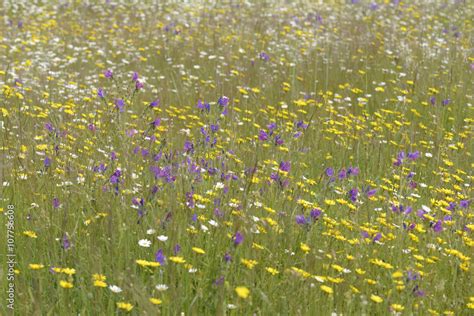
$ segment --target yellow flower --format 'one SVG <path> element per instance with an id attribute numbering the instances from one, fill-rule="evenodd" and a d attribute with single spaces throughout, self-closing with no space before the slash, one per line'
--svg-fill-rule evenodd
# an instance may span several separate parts
<path id="1" fill-rule="evenodd" d="M 333 294 L 334 292 L 332 288 L 328 286 L 325 285 L 321 285 L 320 288 L 323 292 L 330 294 Z"/>
<path id="2" fill-rule="evenodd" d="M 173 256 L 169 257 L 169 260 L 175 263 L 185 263 L 186 261 L 183 257 Z"/>
<path id="3" fill-rule="evenodd" d="M 379 296 L 372 294 L 370 298 L 373 301 L 377 303 L 379 303 L 383 302 L 383 299 Z"/>
<path id="4" fill-rule="evenodd" d="M 243 286 L 239 286 L 235 288 L 235 290 L 237 294 L 240 298 L 246 299 L 249 295 L 250 294 L 250 290 L 247 288 Z"/>
<path id="5" fill-rule="evenodd" d="M 29 268 L 32 270 L 36 270 L 43 269 L 44 267 L 44 265 L 40 264 L 29 264 Z"/>
<path id="6" fill-rule="evenodd" d="M 24 231 L 23 234 L 24 235 L 31 238 L 37 238 L 37 234 L 35 232 L 31 231 Z"/>
<path id="7" fill-rule="evenodd" d="M 403 277 L 403 273 L 401 271 L 397 271 L 392 274 L 392 278 L 394 278 L 394 279 Z"/>
<path id="8" fill-rule="evenodd" d="M 123 302 L 117 302 L 116 305 L 118 308 L 129 312 L 130 311 L 133 309 L 133 305 L 129 303 Z"/>
<path id="9" fill-rule="evenodd" d="M 248 269 L 253 269 L 254 267 L 258 262 L 254 260 L 248 259 L 243 259 L 245 258 L 241 259 L 241 263 L 245 265 Z"/>
<path id="10" fill-rule="evenodd" d="M 308 245 L 304 243 L 300 243 L 300 248 L 303 252 L 308 253 L 311 249 Z"/>
<path id="11" fill-rule="evenodd" d="M 393 304 L 390 306 L 393 311 L 400 312 L 404 310 L 404 306 L 403 306 L 399 304 Z"/>
<path id="12" fill-rule="evenodd" d="M 106 276 L 101 274 L 93 274 L 93 280 L 101 281 L 105 281 L 106 280 Z"/>
<path id="13" fill-rule="evenodd" d="M 192 247 L 192 250 L 197 253 L 200 254 L 205 254 L 205 251 L 203 249 L 196 247 Z"/>
<path id="14" fill-rule="evenodd" d="M 162 300 L 157 298 L 150 298 L 149 300 L 152 304 L 157 305 L 158 305 L 162 304 Z"/>
<path id="15" fill-rule="evenodd" d="M 73 287 L 73 284 L 70 282 L 66 282 L 68 281 L 61 280 L 59 284 L 62 288 L 68 289 Z"/>
<path id="16" fill-rule="evenodd" d="M 276 269 L 271 267 L 266 267 L 266 269 L 265 267 L 266 271 L 273 275 L 275 275 L 279 273 L 280 272 Z"/>
<path id="17" fill-rule="evenodd" d="M 104 288 L 107 287 L 107 283 L 103 281 L 99 280 L 95 280 L 93 284 L 96 287 L 100 287 Z"/>
<path id="18" fill-rule="evenodd" d="M 140 259 L 137 259 L 136 262 L 139 265 L 145 267 L 156 267 L 160 266 L 160 263 L 158 262 L 149 261 Z"/>
<path id="19" fill-rule="evenodd" d="M 65 268 L 61 269 L 61 272 L 68 275 L 74 275 L 76 272 L 77 271 L 73 268 Z"/>

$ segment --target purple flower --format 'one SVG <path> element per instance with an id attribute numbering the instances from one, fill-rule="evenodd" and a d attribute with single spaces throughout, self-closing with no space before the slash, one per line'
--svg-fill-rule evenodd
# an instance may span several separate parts
<path id="1" fill-rule="evenodd" d="M 103 89 L 101 88 L 99 88 L 97 92 L 97 95 L 101 98 L 105 98 L 105 93 Z"/>
<path id="2" fill-rule="evenodd" d="M 334 169 L 330 167 L 326 169 L 325 172 L 328 177 L 332 177 L 334 174 Z"/>
<path id="3" fill-rule="evenodd" d="M 49 157 L 45 157 L 44 162 L 44 166 L 47 168 L 51 166 L 51 159 Z"/>
<path id="4" fill-rule="evenodd" d="M 228 263 L 229 263 L 232 259 L 231 255 L 229 253 L 225 253 L 224 258 L 225 262 Z"/>
<path id="5" fill-rule="evenodd" d="M 244 238 L 244 237 L 238 230 L 233 237 L 234 245 L 237 246 L 239 245 L 243 242 Z"/>
<path id="6" fill-rule="evenodd" d="M 160 102 L 160 101 L 161 100 L 157 99 L 149 104 L 149 107 L 153 108 L 159 106 Z"/>
<path id="7" fill-rule="evenodd" d="M 277 126 L 275 122 L 273 122 L 269 124 L 268 123 L 267 128 L 271 131 L 275 129 L 276 129 Z"/>
<path id="8" fill-rule="evenodd" d="M 429 212 L 424 211 L 426 210 L 421 209 L 417 210 L 417 211 L 416 215 L 421 218 L 425 219 L 424 215 L 428 213 Z"/>
<path id="9" fill-rule="evenodd" d="M 177 243 L 174 247 L 173 251 L 174 255 L 177 255 L 181 250 L 181 246 L 178 244 Z"/>
<path id="10" fill-rule="evenodd" d="M 187 153 L 191 152 L 191 154 L 194 150 L 194 148 L 193 143 L 188 140 L 187 139 L 184 145 L 184 151 Z"/>
<path id="11" fill-rule="evenodd" d="M 124 112 L 124 109 L 125 103 L 123 99 L 115 99 L 115 108 L 119 110 L 120 112 Z"/>
<path id="12" fill-rule="evenodd" d="M 133 72 L 132 79 L 133 82 L 136 82 L 138 80 L 138 76 L 139 77 L 137 72 Z"/>
<path id="13" fill-rule="evenodd" d="M 296 215 L 295 219 L 297 224 L 299 225 L 303 225 L 307 224 L 306 217 L 305 219 L 304 215 Z"/>
<path id="14" fill-rule="evenodd" d="M 347 173 L 345 168 L 342 168 L 339 173 L 338 176 L 340 180 L 341 180 L 347 177 Z"/>
<path id="15" fill-rule="evenodd" d="M 221 96 L 218 100 L 218 104 L 221 106 L 226 107 L 229 103 L 229 98 L 225 96 Z"/>
<path id="16" fill-rule="evenodd" d="M 356 188 L 351 189 L 348 193 L 349 197 L 352 202 L 356 202 L 357 201 L 357 197 L 359 193 L 358 189 Z"/>
<path id="17" fill-rule="evenodd" d="M 59 199 L 55 197 L 54 199 L 53 197 L 53 201 L 52 203 L 54 208 L 59 208 L 60 204 L 60 203 Z"/>
<path id="18" fill-rule="evenodd" d="M 109 79 L 113 77 L 113 74 L 112 70 L 109 69 L 104 72 L 104 76 Z"/>
<path id="19" fill-rule="evenodd" d="M 436 103 L 436 98 L 437 97 L 434 96 L 430 97 L 430 103 L 433 105 L 437 104 Z"/>
<path id="20" fill-rule="evenodd" d="M 407 280 L 409 281 L 413 281 L 417 280 L 420 276 L 420 274 L 416 272 L 408 271 L 407 272 Z"/>
<path id="21" fill-rule="evenodd" d="M 274 139 L 275 143 L 275 145 L 279 146 L 283 144 L 284 142 L 280 135 L 276 135 Z"/>
<path id="22" fill-rule="evenodd" d="M 54 127 L 53 127 L 52 123 L 48 123 L 50 122 L 44 124 L 45 129 L 49 131 L 49 132 L 53 132 L 54 131 Z"/>
<path id="23" fill-rule="evenodd" d="M 296 125 L 297 128 L 302 128 L 303 130 L 307 129 L 308 125 L 309 124 L 306 124 L 302 121 L 298 121 Z"/>
<path id="24" fill-rule="evenodd" d="M 268 135 L 264 130 L 260 130 L 259 132 L 259 136 L 258 137 L 260 141 L 264 141 L 268 140 Z"/>
<path id="25" fill-rule="evenodd" d="M 219 129 L 219 125 L 215 124 L 217 125 L 211 124 L 210 126 L 211 132 L 216 133 Z"/>
<path id="26" fill-rule="evenodd" d="M 262 52 L 259 54 L 259 58 L 265 61 L 268 61 L 270 58 L 268 54 L 264 52 Z"/>
<path id="27" fill-rule="evenodd" d="M 281 163 L 280 161 L 279 170 L 286 172 L 289 172 L 290 171 L 291 165 L 290 161 L 284 162 L 286 161 L 282 161 Z"/>
<path id="28" fill-rule="evenodd" d="M 110 179 L 110 183 L 114 184 L 118 184 L 120 180 L 121 175 L 121 171 L 120 169 L 116 169 L 116 171 L 111 175 Z"/>
<path id="29" fill-rule="evenodd" d="M 204 103 L 199 99 L 197 104 L 197 108 L 201 110 L 206 110 L 208 113 L 210 110 L 210 104 L 208 103 Z"/>
<path id="30" fill-rule="evenodd" d="M 470 201 L 468 200 L 461 200 L 459 204 L 460 206 L 460 207 L 464 208 L 468 208 L 470 203 Z"/>
<path id="31" fill-rule="evenodd" d="M 62 246 L 64 250 L 68 250 L 71 246 L 70 240 L 69 239 L 67 234 L 66 232 L 63 236 L 62 241 Z"/>
<path id="32" fill-rule="evenodd" d="M 434 232 L 436 232 L 437 233 L 442 231 L 443 230 L 442 225 L 442 221 L 440 220 L 439 219 L 433 227 Z"/>
<path id="33" fill-rule="evenodd" d="M 403 210 L 403 214 L 406 215 L 410 214 L 412 211 L 412 207 L 407 207 L 405 210 L 404 212 Z"/>
<path id="34" fill-rule="evenodd" d="M 373 239 L 373 242 L 376 242 L 381 240 L 382 236 L 383 235 L 379 232 L 380 233 L 377 233 Z"/>
<path id="35" fill-rule="evenodd" d="M 166 258 L 163 253 L 163 251 L 164 250 L 160 249 L 156 252 L 155 257 L 155 261 L 161 263 L 159 264 L 164 265 Z"/>
<path id="36" fill-rule="evenodd" d="M 447 206 L 447 210 L 452 211 L 456 208 L 456 203 L 454 202 L 450 202 L 448 208 Z"/>
<path id="37" fill-rule="evenodd" d="M 413 160 L 415 160 L 419 158 L 420 154 L 420 152 L 418 151 L 414 151 L 416 152 L 409 152 L 408 155 L 408 159 Z"/>
<path id="38" fill-rule="evenodd" d="M 354 176 L 358 175 L 360 171 L 358 167 L 349 167 L 347 171 L 348 176 L 349 175 L 353 175 Z"/>
<path id="39" fill-rule="evenodd" d="M 322 211 L 318 209 L 312 209 L 310 213 L 310 216 L 313 221 L 314 221 L 318 220 L 322 213 Z"/>
<path id="40" fill-rule="evenodd" d="M 135 83 L 135 87 L 137 91 L 143 88 L 144 86 L 144 85 L 141 81 L 137 80 Z"/>
<path id="41" fill-rule="evenodd" d="M 442 101 L 442 105 L 445 106 L 449 104 L 451 100 L 449 99 L 445 99 Z"/>
<path id="42" fill-rule="evenodd" d="M 215 280 L 214 285 L 218 286 L 223 284 L 225 279 L 224 276 L 223 276 L 219 277 L 219 278 Z"/>
<path id="43" fill-rule="evenodd" d="M 161 124 L 161 120 L 160 118 L 156 118 L 152 123 L 151 121 L 151 125 L 155 128 L 157 127 Z"/>
<path id="44" fill-rule="evenodd" d="M 370 189 L 372 190 L 367 189 L 366 194 L 368 198 L 369 198 L 375 195 L 377 191 L 377 189 Z"/>

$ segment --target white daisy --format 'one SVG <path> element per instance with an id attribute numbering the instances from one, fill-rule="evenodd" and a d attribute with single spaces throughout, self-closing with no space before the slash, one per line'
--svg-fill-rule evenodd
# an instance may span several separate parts
<path id="1" fill-rule="evenodd" d="M 163 235 L 161 235 L 157 237 L 157 239 L 163 242 L 167 241 L 168 239 L 168 237 Z"/>
<path id="2" fill-rule="evenodd" d="M 117 293 L 123 292 L 121 291 L 123 290 L 119 287 L 115 285 L 110 285 L 109 288 L 112 292 Z"/>
<path id="3" fill-rule="evenodd" d="M 138 244 L 140 245 L 138 246 L 145 247 L 150 247 L 151 245 L 151 241 L 146 239 L 142 239 L 140 240 L 139 240 Z"/>
<path id="4" fill-rule="evenodd" d="M 155 288 L 159 291 L 166 291 L 168 288 L 169 287 L 165 284 L 157 284 Z"/>

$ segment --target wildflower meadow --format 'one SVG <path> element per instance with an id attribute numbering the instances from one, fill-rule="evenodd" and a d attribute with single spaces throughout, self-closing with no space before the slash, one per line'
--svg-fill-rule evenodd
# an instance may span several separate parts
<path id="1" fill-rule="evenodd" d="M 474 0 L 278 1 L 17 1 L 4 1 L 0 26 L 0 203 L 1 315 L 459 315 L 474 315 L 474 218 L 473 207 Z"/>

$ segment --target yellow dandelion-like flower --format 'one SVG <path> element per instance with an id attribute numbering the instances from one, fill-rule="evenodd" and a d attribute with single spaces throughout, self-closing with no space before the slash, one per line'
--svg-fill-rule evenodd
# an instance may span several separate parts
<path id="1" fill-rule="evenodd" d="M 390 306 L 393 311 L 400 312 L 404 310 L 404 306 L 403 306 L 399 304 L 393 304 Z"/>
<path id="2" fill-rule="evenodd" d="M 117 302 L 116 305 L 118 308 L 124 310 L 128 312 L 132 310 L 133 309 L 133 305 L 129 303 L 125 302 Z"/>
<path id="3" fill-rule="evenodd" d="M 250 292 L 250 291 L 247 287 L 241 286 L 239 286 L 235 288 L 235 291 L 239 297 L 245 299 L 249 296 Z"/>
<path id="4" fill-rule="evenodd" d="M 160 263 L 158 262 L 149 261 L 141 259 L 137 259 L 136 262 L 139 265 L 143 267 L 159 267 L 160 265 Z"/>
<path id="5" fill-rule="evenodd" d="M 37 238 L 37 234 L 35 232 L 31 231 L 24 231 L 23 234 L 24 235 L 31 238 Z"/>
<path id="6" fill-rule="evenodd" d="M 377 303 L 379 303 L 383 302 L 383 298 L 382 298 L 379 296 L 372 294 L 370 298 L 373 301 Z"/>
<path id="7" fill-rule="evenodd" d="M 152 304 L 156 305 L 160 305 L 162 304 L 162 300 L 157 298 L 150 298 L 149 300 Z"/>
<path id="8" fill-rule="evenodd" d="M 59 284 L 61 287 L 66 289 L 73 288 L 73 283 L 63 280 L 62 279 L 59 283 Z"/>
<path id="9" fill-rule="evenodd" d="M 279 274 L 279 271 L 277 269 L 270 267 L 266 267 L 265 270 L 271 274 L 274 275 Z"/>
<path id="10" fill-rule="evenodd" d="M 99 280 L 95 280 L 93 284 L 96 287 L 100 287 L 104 288 L 107 287 L 107 283 L 103 281 Z"/>
<path id="11" fill-rule="evenodd" d="M 187 261 L 182 257 L 176 256 L 172 256 L 168 258 L 170 259 L 169 260 L 175 263 L 181 264 L 179 263 L 184 263 Z"/>
<path id="12" fill-rule="evenodd" d="M 300 248 L 303 252 L 308 253 L 311 249 L 308 245 L 304 243 L 300 243 Z"/>
<path id="13" fill-rule="evenodd" d="M 330 206 L 332 206 L 336 204 L 337 203 L 333 200 L 326 199 L 324 202 L 326 204 Z"/>
<path id="14" fill-rule="evenodd" d="M 77 271 L 73 268 L 65 268 L 61 269 L 61 272 L 67 275 L 74 275 L 76 272 Z"/>
<path id="15" fill-rule="evenodd" d="M 101 274 L 93 274 L 93 280 L 101 281 L 105 281 L 106 280 L 106 276 Z"/>
<path id="16" fill-rule="evenodd" d="M 320 288 L 322 291 L 328 294 L 333 294 L 334 292 L 334 290 L 330 287 L 325 285 L 321 285 Z"/>
<path id="17" fill-rule="evenodd" d="M 403 273 L 401 271 L 397 271 L 392 274 L 392 278 L 396 279 L 399 278 L 403 277 Z"/>
<path id="18" fill-rule="evenodd" d="M 32 270 L 39 270 L 44 268 L 44 265 L 40 264 L 29 264 L 29 268 Z"/>
<path id="19" fill-rule="evenodd" d="M 360 290 L 355 287 L 351 285 L 350 287 L 353 292 L 357 294 L 358 293 L 360 293 Z"/>
<path id="20" fill-rule="evenodd" d="M 245 258 L 241 259 L 241 263 L 245 265 L 248 269 L 253 269 L 254 267 L 258 262 L 254 260 L 248 259 L 243 259 Z"/>
<path id="21" fill-rule="evenodd" d="M 192 247 L 192 249 L 195 253 L 200 254 L 205 254 L 205 251 L 203 249 L 196 247 Z"/>

